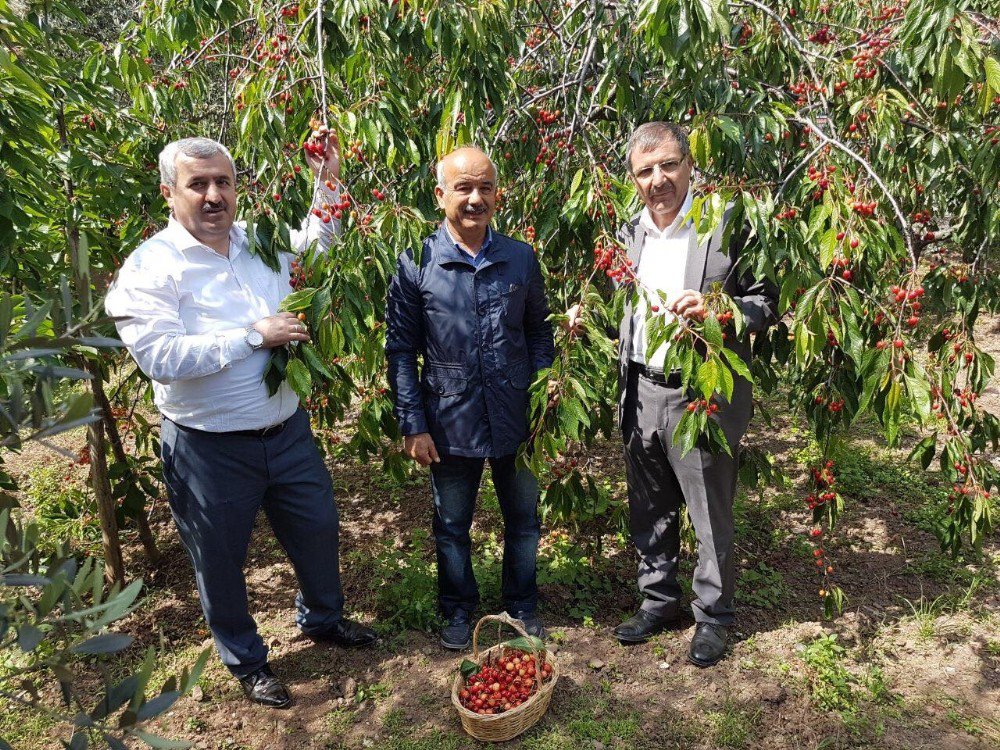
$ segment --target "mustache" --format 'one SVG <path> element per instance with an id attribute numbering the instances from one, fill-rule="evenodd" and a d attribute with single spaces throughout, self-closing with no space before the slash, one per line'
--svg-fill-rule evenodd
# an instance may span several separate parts
<path id="1" fill-rule="evenodd" d="M 203 206 L 202 213 L 210 213 L 225 209 L 228 205 L 224 202 L 218 202 L 216 203 L 207 203 Z"/>

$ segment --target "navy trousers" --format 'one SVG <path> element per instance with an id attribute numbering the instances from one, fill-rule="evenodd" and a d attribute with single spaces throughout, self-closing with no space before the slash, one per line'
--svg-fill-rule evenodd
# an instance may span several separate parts
<path id="1" fill-rule="evenodd" d="M 297 624 L 305 634 L 323 633 L 342 617 L 343 600 L 339 570 L 338 538 L 339 522 L 330 476 L 314 443 L 307 414 L 300 408 L 281 432 L 261 438 L 191 430 L 164 419 L 160 430 L 163 472 L 173 518 L 191 558 L 203 611 L 223 663 L 238 677 L 251 673 L 267 663 L 267 649 L 249 612 L 244 566 L 255 519 L 262 508 L 294 568 L 300 589 L 296 597 Z"/>
<path id="2" fill-rule="evenodd" d="M 485 459 L 447 455 L 441 455 L 441 463 L 431 463 L 431 481 L 435 510 L 433 528 L 436 544 L 440 610 L 449 619 L 460 609 L 470 616 L 479 603 L 479 591 L 472 567 L 470 531 Z M 540 529 L 537 507 L 539 496 L 537 481 L 529 470 L 516 470 L 514 456 L 489 458 L 494 485 L 504 519 L 504 548 L 502 568 L 502 597 L 508 613 L 535 612 L 537 604 L 536 560 Z"/>

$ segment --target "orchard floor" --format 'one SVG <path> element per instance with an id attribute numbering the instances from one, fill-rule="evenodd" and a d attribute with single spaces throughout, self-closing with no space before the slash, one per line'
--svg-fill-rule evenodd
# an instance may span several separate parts
<path id="1" fill-rule="evenodd" d="M 1000 546 L 996 537 L 956 562 L 941 554 L 930 531 L 933 515 L 946 493 L 935 476 L 905 463 L 906 450 L 887 451 L 874 428 L 862 426 L 850 443 L 837 447 L 836 460 L 847 511 L 827 545 L 848 601 L 843 615 L 823 621 L 802 490 L 801 460 L 816 455 L 807 432 L 774 400 L 771 429 L 758 418 L 748 441 L 773 453 L 792 479 L 788 487 L 740 494 L 737 504 L 740 612 L 730 655 L 714 669 L 700 670 L 684 660 L 694 627 L 690 616 L 647 644 L 625 648 L 610 638 L 610 630 L 635 607 L 634 552 L 615 529 L 590 523 L 577 530 L 545 527 L 539 563 L 543 612 L 563 671 L 548 712 L 539 724 L 505 747 L 535 750 L 702 748 L 995 748 L 1000 746 Z M 433 545 L 428 537 L 432 516 L 426 476 L 416 471 L 405 483 L 391 482 L 374 466 L 334 456 L 330 463 L 342 521 L 341 542 L 344 587 L 351 615 L 381 630 L 381 643 L 372 650 L 350 652 L 311 642 L 298 634 L 293 622 L 294 575 L 262 516 L 247 563 L 253 613 L 271 650 L 272 665 L 294 691 L 295 705 L 283 713 L 250 706 L 214 656 L 197 690 L 151 727 L 159 735 L 190 740 L 196 748 L 428 750 L 481 747 L 464 734 L 450 702 L 450 687 L 460 657 L 439 647 L 436 635 L 413 628 L 434 619 Z M 146 567 L 138 543 L 127 544 L 128 570 L 146 580 L 146 600 L 121 627 L 139 641 L 129 652 L 137 660 L 149 645 L 159 650 L 165 674 L 191 662 L 209 642 L 193 585 L 191 569 L 161 501 L 152 513 L 165 561 L 156 571 Z M 498 610 L 500 513 L 486 479 L 473 533 L 485 612 Z M 0 734 L 19 750 L 58 747 L 50 726 L 5 708 L 0 719 Z M 624 481 L 618 445 L 608 441 L 588 457 L 619 510 L 624 502 Z M 25 480 L 52 456 L 35 445 L 9 464 Z M 1000 353 L 1000 336 L 991 324 L 981 339 L 995 355 Z M 1000 397 L 995 380 L 982 406 L 1000 415 Z M 82 435 L 63 436 L 64 447 L 78 449 Z M 689 580 L 692 562 L 687 554 L 682 573 Z"/>

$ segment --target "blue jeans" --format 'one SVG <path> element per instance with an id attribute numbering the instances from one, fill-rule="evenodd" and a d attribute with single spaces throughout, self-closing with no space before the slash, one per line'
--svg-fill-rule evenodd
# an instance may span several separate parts
<path id="1" fill-rule="evenodd" d="M 275 534 L 292 563 L 300 589 L 296 597 L 296 623 L 306 635 L 326 632 L 341 619 L 343 603 L 339 571 L 338 541 L 339 521 L 330 477 L 314 441 L 307 414 L 300 408 L 281 432 L 263 438 L 204 432 L 183 427 L 164 419 L 160 430 L 165 482 L 172 514 L 181 538 L 191 558 L 203 611 L 223 664 L 239 678 L 266 664 L 268 651 L 251 617 L 244 568 L 256 516 L 263 509 Z"/>
<path id="2" fill-rule="evenodd" d="M 472 567 L 470 530 L 485 459 L 443 455 L 440 463 L 431 465 L 431 483 L 435 509 L 433 524 L 437 555 L 439 605 L 443 615 L 448 619 L 459 609 L 470 615 L 479 604 L 479 591 Z M 504 519 L 504 549 L 502 569 L 502 599 L 507 612 L 534 612 L 537 606 L 536 561 L 540 529 L 537 507 L 539 495 L 537 481 L 529 470 L 516 470 L 514 455 L 489 459 L 495 488 Z"/>

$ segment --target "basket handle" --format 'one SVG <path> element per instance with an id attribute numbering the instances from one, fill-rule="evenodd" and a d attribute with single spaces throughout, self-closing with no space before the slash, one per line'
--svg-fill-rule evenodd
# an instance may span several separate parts
<path id="1" fill-rule="evenodd" d="M 479 631 L 483 624 L 489 621 L 494 621 L 498 623 L 498 642 L 502 626 L 506 625 L 528 640 L 532 640 L 519 621 L 513 618 L 505 612 L 498 615 L 486 615 L 479 620 L 475 627 L 472 640 L 473 658 L 478 662 L 479 656 L 478 641 Z M 535 648 L 536 662 L 535 674 L 538 690 L 541 691 L 542 687 L 543 672 L 542 668 L 546 650 L 543 644 L 543 648 Z"/>

